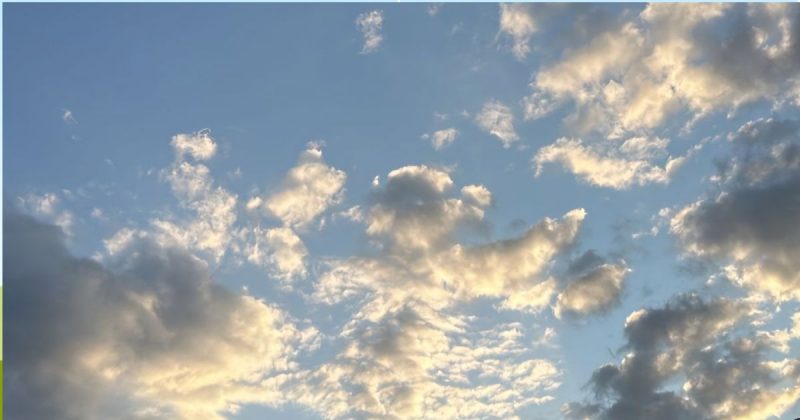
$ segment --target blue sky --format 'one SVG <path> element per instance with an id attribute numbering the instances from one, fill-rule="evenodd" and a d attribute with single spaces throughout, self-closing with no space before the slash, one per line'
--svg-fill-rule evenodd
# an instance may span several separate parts
<path id="1" fill-rule="evenodd" d="M 20 373 L 18 389 L 53 397 L 51 416 L 85 418 L 128 415 L 135 418 L 511 417 L 532 418 L 758 418 L 800 415 L 800 364 L 797 360 L 800 213 L 797 201 L 800 86 L 800 12 L 796 5 L 659 5 L 337 4 L 315 5 L 243 4 L 9 4 L 4 6 L 4 146 L 5 270 L 6 314 L 8 368 Z M 41 342 L 35 308 L 53 298 L 42 288 L 71 286 L 85 295 L 65 298 L 51 312 L 66 323 L 64 337 Z M 42 416 L 22 397 L 11 409 L 22 419 Z M 34 235 L 25 214 L 62 232 Z M 73 381 L 114 385 L 106 391 L 71 388 Z M 201 289 L 189 306 L 172 294 Z M 633 369 L 654 370 L 655 384 L 637 384 L 644 374 Z M 656 353 L 679 354 L 670 371 Z M 55 360 L 70 367 L 54 374 L 42 368 Z M 756 378 L 751 388 L 735 385 L 741 373 Z M 25 357 L 31 346 L 53 346 L 53 351 Z M 614 370 L 610 381 L 598 380 L 603 365 Z M 55 252 L 45 239 L 69 250 Z M 99 290 L 86 285 L 102 277 Z"/>

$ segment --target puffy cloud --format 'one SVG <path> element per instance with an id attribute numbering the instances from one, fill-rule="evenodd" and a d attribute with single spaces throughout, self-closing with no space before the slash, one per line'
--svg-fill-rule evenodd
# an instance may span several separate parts
<path id="1" fill-rule="evenodd" d="M 502 142 L 504 147 L 507 148 L 514 142 L 520 140 L 513 124 L 513 114 L 510 108 L 499 101 L 495 100 L 491 100 L 483 105 L 481 110 L 475 118 L 475 120 L 479 127 L 486 132 L 496 137 Z"/>
<path id="2" fill-rule="evenodd" d="M 482 207 L 485 207 L 490 205 L 492 201 L 492 197 L 491 193 L 485 186 L 481 185 L 469 185 L 462 187 L 461 192 L 463 197 L 467 200 L 472 202 L 472 203 Z"/>
<path id="3" fill-rule="evenodd" d="M 338 204 L 341 200 L 346 177 L 345 172 L 327 165 L 323 158 L 322 151 L 313 144 L 300 155 L 298 164 L 289 170 L 280 188 L 266 198 L 248 202 L 248 208 L 259 206 L 270 214 L 279 219 L 287 226 L 297 229 L 302 229 L 306 227 L 331 206 Z"/>
<path id="4" fill-rule="evenodd" d="M 173 193 L 179 200 L 181 207 L 192 212 L 195 216 L 189 220 L 181 221 L 166 219 L 153 219 L 152 224 L 155 236 L 162 244 L 178 245 L 190 250 L 195 250 L 207 253 L 217 262 L 224 256 L 233 238 L 232 228 L 237 218 L 236 210 L 237 196 L 215 184 L 208 167 L 199 162 L 212 158 L 216 152 L 216 144 L 207 129 L 191 134 L 178 134 L 173 137 L 171 144 L 175 150 L 176 158 L 172 166 L 162 172 L 162 177 L 169 183 Z"/>
<path id="5" fill-rule="evenodd" d="M 753 310 L 748 304 L 724 299 L 705 301 L 694 295 L 679 295 L 662 308 L 638 310 L 629 316 L 624 325 L 628 352 L 618 365 L 608 364 L 595 370 L 589 383 L 597 402 L 566 404 L 562 410 L 567 418 L 628 419 L 699 419 L 766 418 L 780 415 L 800 398 L 800 376 L 795 369 L 796 361 L 767 359 L 770 348 L 765 341 L 751 336 L 734 336 L 730 333 L 736 324 L 749 318 Z M 684 377 L 685 381 L 680 391 L 667 389 L 669 382 Z"/>
<path id="6" fill-rule="evenodd" d="M 618 302 L 622 291 L 625 277 L 631 271 L 624 262 L 610 263 L 592 251 L 588 251 L 570 265 L 568 272 L 569 277 L 566 287 L 558 294 L 554 312 L 557 318 L 568 316 L 574 317 L 606 311 Z"/>
<path id="7" fill-rule="evenodd" d="M 305 277 L 307 273 L 307 249 L 297 232 L 303 232 L 329 208 L 341 202 L 346 178 L 345 172 L 327 165 L 324 160 L 322 152 L 318 144 L 312 142 L 306 150 L 301 153 L 298 163 L 289 170 L 278 189 L 265 197 L 254 196 L 244 205 L 248 211 L 262 211 L 281 220 L 283 226 L 263 230 L 260 225 L 245 227 L 238 232 L 240 242 L 239 253 L 250 262 L 268 268 L 272 275 L 284 281 Z"/>
<path id="8" fill-rule="evenodd" d="M 61 205 L 61 199 L 54 193 L 45 193 L 41 195 L 31 193 L 24 196 L 17 197 L 19 209 L 48 221 L 60 227 L 67 235 L 71 235 L 74 219 L 72 212 L 66 209 L 60 209 Z"/>
<path id="9" fill-rule="evenodd" d="M 644 185 L 654 183 L 664 184 L 669 182 L 670 178 L 689 156 L 700 148 L 691 149 L 687 156 L 672 157 L 667 155 L 666 150 L 669 140 L 659 138 L 633 137 L 622 142 L 611 140 L 605 140 L 599 143 L 586 144 L 580 139 L 561 138 L 552 144 L 541 148 L 533 158 L 536 177 L 541 174 L 545 165 L 551 163 L 561 164 L 566 169 L 589 184 L 602 187 L 618 189 L 627 189 L 634 185 Z M 658 166 L 654 160 L 664 161 L 663 166 Z"/>
<path id="10" fill-rule="evenodd" d="M 4 240 L 15 245 L 4 247 L 5 311 L 6 400 L 4 409 L 9 417 L 27 419 L 50 418 L 76 419 L 117 418 L 124 412 L 131 417 L 220 418 L 244 403 L 255 402 L 274 404 L 283 401 L 274 389 L 261 381 L 294 368 L 293 355 L 315 335 L 313 330 L 300 331 L 282 311 L 251 296 L 232 293 L 212 281 L 205 263 L 180 249 L 165 248 L 148 241 L 138 241 L 108 267 L 91 260 L 73 257 L 63 244 L 58 229 L 7 210 L 4 216 Z"/>
<path id="11" fill-rule="evenodd" d="M 325 262 L 328 266 L 315 284 L 313 299 L 333 305 L 348 301 L 358 306 L 339 335 L 346 345 L 333 362 L 327 363 L 313 376 L 329 390 L 344 388 L 354 390 L 349 396 L 329 391 L 318 397 L 319 390 L 304 390 L 317 405 L 331 411 L 344 410 L 334 416 L 425 417 L 448 418 L 471 417 L 512 417 L 523 405 L 543 403 L 552 399 L 550 391 L 558 386 L 560 371 L 553 362 L 539 357 L 529 343 L 540 339 L 538 332 L 482 318 L 481 329 L 463 312 L 462 305 L 485 297 L 498 302 L 494 310 L 540 311 L 548 306 L 559 284 L 547 274 L 556 256 L 573 245 L 586 212 L 580 209 L 568 212 L 561 220 L 545 219 L 519 237 L 474 246 L 458 243 L 458 232 L 481 227 L 485 209 L 491 202 L 491 192 L 482 185 L 463 186 L 460 197 L 448 172 L 427 166 L 406 166 L 390 172 L 384 182 L 376 187 L 364 212 L 364 225 L 376 253 Z"/>
<path id="12" fill-rule="evenodd" d="M 216 143 L 210 135 L 210 130 L 202 130 L 193 134 L 187 134 L 183 133 L 173 136 L 171 143 L 177 156 L 182 159 L 186 154 L 198 161 L 203 161 L 211 159 L 216 153 L 217 149 Z"/>
<path id="13" fill-rule="evenodd" d="M 457 129 L 453 128 L 448 128 L 446 129 L 438 130 L 430 134 L 423 134 L 422 138 L 426 140 L 430 140 L 432 145 L 435 150 L 440 150 L 454 142 L 459 133 Z"/>
<path id="14" fill-rule="evenodd" d="M 746 124 L 729 137 L 734 149 L 734 155 L 727 164 L 722 165 L 717 179 L 721 193 L 703 198 L 677 211 L 670 221 L 670 230 L 681 242 L 688 256 L 713 259 L 724 266 L 724 275 L 738 284 L 781 301 L 800 298 L 800 212 L 797 207 L 800 197 L 800 123 L 793 120 L 760 119 Z"/>
<path id="15" fill-rule="evenodd" d="M 287 281 L 307 276 L 306 261 L 308 252 L 303 242 L 292 229 L 284 227 L 274 228 L 263 230 L 257 227 L 252 232 L 253 238 L 246 243 L 243 251 L 249 261 L 255 264 L 273 268 L 272 275 L 282 280 Z"/>
<path id="16" fill-rule="evenodd" d="M 531 50 L 529 44 L 531 36 L 537 31 L 537 24 L 532 14 L 532 10 L 531 4 L 515 3 L 499 5 L 500 13 L 500 31 L 511 37 L 513 42 L 512 51 L 515 57 L 519 60 L 523 60 Z"/>
<path id="17" fill-rule="evenodd" d="M 381 32 L 383 23 L 383 12 L 380 10 L 374 10 L 360 14 L 356 20 L 356 25 L 358 29 L 362 34 L 364 39 L 364 43 L 362 47 L 361 54 L 367 54 L 372 53 L 378 49 L 383 40 L 383 36 Z"/>
<path id="18" fill-rule="evenodd" d="M 732 110 L 743 104 L 764 99 L 778 103 L 791 99 L 793 87 L 797 85 L 800 56 L 797 51 L 800 8 L 793 4 L 775 5 L 695 5 L 651 4 L 639 14 L 613 28 L 592 37 L 588 43 L 568 50 L 562 60 L 539 69 L 532 84 L 534 92 L 525 102 L 527 118 L 538 118 L 555 108 L 555 104 L 571 101 L 577 109 L 565 122 L 579 131 L 596 131 L 621 135 L 626 132 L 648 130 L 658 127 L 670 116 L 682 110 L 690 111 L 691 121 L 718 110 Z"/>

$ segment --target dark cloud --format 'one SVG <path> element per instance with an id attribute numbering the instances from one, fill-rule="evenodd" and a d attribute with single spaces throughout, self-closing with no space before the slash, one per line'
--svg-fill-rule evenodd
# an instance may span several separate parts
<path id="1" fill-rule="evenodd" d="M 719 174 L 722 192 L 713 197 L 702 199 L 678 212 L 672 221 L 672 232 L 677 235 L 689 255 L 719 261 L 724 264 L 734 261 L 736 270 L 727 274 L 735 282 L 782 300 L 799 298 L 796 292 L 800 286 L 800 183 L 800 124 L 795 120 L 760 119 L 746 124 L 730 136 L 734 149 L 734 155 Z"/>
<path id="2" fill-rule="evenodd" d="M 15 419 L 95 419 L 137 417 L 212 418 L 247 398 L 237 391 L 245 382 L 286 366 L 287 347 L 296 339 L 297 330 L 284 320 L 282 313 L 251 297 L 234 294 L 213 283 L 203 262 L 180 250 L 162 248 L 150 243 L 141 243 L 126 257 L 115 262 L 112 270 L 95 261 L 72 256 L 64 244 L 60 229 L 7 210 L 4 216 L 4 247 L 6 392 L 5 415 Z"/>
<path id="3" fill-rule="evenodd" d="M 602 366 L 593 373 L 588 385 L 595 401 L 580 403 L 574 402 L 563 406 L 562 411 L 567 418 L 590 418 L 614 420 L 641 419 L 700 419 L 765 418 L 782 413 L 800 397 L 796 375 L 788 378 L 782 362 L 767 359 L 772 344 L 761 336 L 736 336 L 735 325 L 749 317 L 751 310 L 748 304 L 726 299 L 703 300 L 694 294 L 676 296 L 662 308 L 636 311 L 627 318 L 625 329 L 627 354 L 621 363 Z M 685 377 L 681 392 L 673 389 L 675 381 Z"/>
<path id="4" fill-rule="evenodd" d="M 624 261 L 611 262 L 590 249 L 570 263 L 566 271 L 566 279 L 563 290 L 559 293 L 554 311 L 557 317 L 576 318 L 591 314 L 604 313 L 617 305 L 623 290 L 624 280 L 630 271 Z"/>

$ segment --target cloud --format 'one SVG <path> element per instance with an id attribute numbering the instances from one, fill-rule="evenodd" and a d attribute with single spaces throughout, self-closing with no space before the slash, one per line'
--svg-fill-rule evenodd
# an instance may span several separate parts
<path id="1" fill-rule="evenodd" d="M 426 9 L 426 13 L 430 16 L 436 16 L 439 12 L 441 9 L 443 5 L 442 3 L 431 3 Z"/>
<path id="2" fill-rule="evenodd" d="M 509 36 L 513 42 L 512 51 L 515 57 L 520 61 L 524 59 L 530 51 L 529 41 L 532 36 L 537 30 L 537 24 L 532 14 L 532 8 L 530 4 L 516 3 L 509 4 L 499 4 L 500 12 L 500 32 Z"/>
<path id="3" fill-rule="evenodd" d="M 561 409 L 567 418 L 625 419 L 699 419 L 766 418 L 780 415 L 800 398 L 800 386 L 796 360 L 768 360 L 770 345 L 757 337 L 731 335 L 735 325 L 751 318 L 752 309 L 748 304 L 721 298 L 707 301 L 691 294 L 676 296 L 662 308 L 637 310 L 626 319 L 625 328 L 627 353 L 619 364 L 607 364 L 595 370 L 588 384 L 596 397 L 593 402 L 567 404 Z M 668 384 L 684 378 L 681 390 L 671 390 Z"/>
<path id="4" fill-rule="evenodd" d="M 453 128 L 448 128 L 446 129 L 438 130 L 430 134 L 427 133 L 422 135 L 423 139 L 427 140 L 430 139 L 431 143 L 435 150 L 440 150 L 454 142 L 457 137 L 459 133 L 457 129 Z"/>
<path id="5" fill-rule="evenodd" d="M 65 234 L 72 235 L 72 229 L 74 222 L 74 216 L 68 209 L 60 209 L 62 201 L 56 193 L 46 193 L 39 195 L 31 193 L 24 196 L 17 197 L 18 208 L 23 211 L 41 218 L 60 227 Z"/>
<path id="6" fill-rule="evenodd" d="M 307 275 L 306 262 L 308 252 L 303 242 L 292 229 L 285 227 L 267 229 L 263 230 L 257 227 L 252 232 L 253 238 L 247 242 L 243 251 L 249 261 L 254 264 L 273 268 L 272 275 L 284 281 L 290 281 L 297 278 L 302 278 Z"/>
<path id="7" fill-rule="evenodd" d="M 195 250 L 207 253 L 214 261 L 219 262 L 226 252 L 231 243 L 233 235 L 232 230 L 237 218 L 236 207 L 238 196 L 215 184 L 209 168 L 201 162 L 211 159 L 215 155 L 217 146 L 207 129 L 191 134 L 178 134 L 172 137 L 172 144 L 176 158 L 172 165 L 161 173 L 162 178 L 168 182 L 174 195 L 179 201 L 181 207 L 191 212 L 193 216 L 187 220 L 176 220 L 168 218 L 158 218 L 151 221 L 153 233 L 160 243 L 180 246 L 190 250 Z"/>
<path id="8" fill-rule="evenodd" d="M 515 130 L 513 123 L 513 113 L 509 107 L 496 100 L 491 100 L 484 104 L 479 114 L 474 118 L 479 127 L 486 132 L 496 137 L 503 143 L 503 147 L 509 148 L 511 144 L 520 139 Z"/>
<path id="9" fill-rule="evenodd" d="M 383 24 L 383 12 L 380 10 L 374 10 L 360 14 L 356 20 L 356 25 L 358 29 L 362 34 L 364 38 L 364 43 L 362 47 L 361 54 L 367 54 L 372 53 L 378 49 L 383 40 L 383 36 L 381 32 Z"/>
<path id="10" fill-rule="evenodd" d="M 570 277 L 567 281 L 566 287 L 558 294 L 554 311 L 557 318 L 576 317 L 597 313 L 605 312 L 618 303 L 623 289 L 624 280 L 630 270 L 624 262 L 610 263 L 592 251 L 588 251 L 570 265 L 568 272 Z"/>
<path id="11" fill-rule="evenodd" d="M 619 136 L 632 132 L 645 132 L 661 126 L 671 116 L 687 110 L 690 124 L 697 119 L 716 111 L 731 111 L 746 103 L 763 100 L 779 104 L 791 99 L 799 76 L 800 55 L 796 46 L 800 39 L 796 28 L 800 25 L 800 9 L 794 5 L 693 5 L 653 4 L 647 6 L 642 12 L 595 36 L 585 44 L 569 48 L 561 60 L 541 68 L 537 73 L 532 84 L 534 94 L 525 101 L 527 118 L 537 118 L 556 108 L 556 103 L 573 103 L 576 111 L 565 121 L 568 126 L 580 132 L 593 131 Z"/>
<path id="12" fill-rule="evenodd" d="M 353 327 L 342 332 L 344 349 L 333 361 L 307 373 L 289 392 L 305 405 L 312 407 L 330 418 L 358 417 L 413 418 L 423 417 L 458 418 L 514 417 L 518 408 L 547 402 L 553 399 L 548 393 L 558 386 L 560 373 L 554 363 L 534 356 L 526 342 L 527 330 L 521 323 L 501 324 L 490 329 L 478 330 L 469 327 L 462 318 L 436 313 L 410 302 L 371 321 L 355 318 Z M 344 394 L 343 389 L 352 390 Z"/>
<path id="13" fill-rule="evenodd" d="M 727 164 L 723 164 L 717 177 L 719 193 L 704 197 L 677 211 L 670 221 L 670 230 L 682 244 L 687 256 L 710 259 L 722 265 L 724 276 L 741 286 L 780 301 L 800 299 L 800 207 L 800 123 L 794 120 L 759 119 L 746 124 L 730 136 L 734 152 Z"/>
<path id="14" fill-rule="evenodd" d="M 175 152 L 179 159 L 183 159 L 187 155 L 198 161 L 205 161 L 210 159 L 216 154 L 217 146 L 214 140 L 210 135 L 210 130 L 203 130 L 192 134 L 185 134 L 183 133 L 173 136 L 171 144 Z"/>
<path id="15" fill-rule="evenodd" d="M 324 161 L 322 151 L 317 147 L 312 145 L 302 153 L 296 166 L 290 169 L 278 190 L 263 199 L 253 199 L 247 204 L 248 208 L 255 208 L 260 204 L 262 209 L 282 221 L 284 225 L 297 229 L 304 229 L 330 207 L 341 202 L 346 176 L 345 172 L 327 165 Z"/>
<path id="16" fill-rule="evenodd" d="M 67 123 L 70 124 L 77 124 L 77 120 L 75 119 L 72 111 L 68 109 L 64 109 L 62 116 L 62 120 Z"/>
<path id="17" fill-rule="evenodd" d="M 251 296 L 232 293 L 212 281 L 205 263 L 180 249 L 162 247 L 150 241 L 138 241 L 108 266 L 70 255 L 57 228 L 7 210 L 4 216 L 4 240 L 15 245 L 4 249 L 6 363 L 6 416 L 25 419 L 48 418 L 76 419 L 117 417 L 126 412 L 130 417 L 221 418 L 245 402 L 281 403 L 280 395 L 261 385 L 261 381 L 293 367 L 292 357 L 310 333 L 297 328 L 283 311 Z"/>
<path id="18" fill-rule="evenodd" d="M 518 237 L 473 245 L 460 244 L 458 232 L 483 229 L 484 214 L 491 202 L 491 193 L 485 186 L 467 185 L 458 190 L 448 171 L 417 164 L 390 171 L 384 182 L 376 186 L 362 209 L 364 229 L 375 250 L 366 255 L 327 260 L 311 296 L 315 301 L 332 305 L 356 305 L 351 319 L 338 334 L 345 348 L 313 376 L 324 390 L 305 389 L 314 405 L 341 417 L 513 417 L 520 407 L 552 400 L 551 391 L 559 386 L 560 369 L 552 361 L 538 357 L 529 343 L 541 340 L 541 331 L 482 317 L 480 328 L 463 310 L 463 304 L 492 299 L 496 311 L 540 312 L 550 304 L 559 284 L 547 273 L 555 257 L 573 245 L 586 212 L 577 208 L 559 220 L 545 219 Z M 346 397 L 332 391 L 344 387 L 355 391 Z"/>
<path id="19" fill-rule="evenodd" d="M 599 143 L 585 144 L 582 139 L 561 138 L 552 144 L 541 148 L 534 157 L 535 173 L 537 177 L 541 174 L 545 165 L 551 163 L 561 164 L 567 170 L 584 181 L 595 186 L 617 189 L 626 189 L 636 185 L 640 186 L 650 184 L 667 184 L 674 173 L 684 162 L 687 157 L 696 152 L 699 148 L 691 149 L 687 156 L 677 157 L 668 156 L 666 150 L 669 141 L 661 138 L 633 137 L 622 142 L 611 140 L 605 140 Z M 652 162 L 658 160 L 663 162 L 662 167 Z"/>
<path id="20" fill-rule="evenodd" d="M 283 226 L 264 229 L 259 225 L 245 227 L 238 232 L 240 242 L 239 252 L 249 262 L 269 269 L 271 275 L 285 282 L 300 278 L 304 278 L 307 274 L 308 251 L 298 233 L 304 231 L 331 207 L 341 203 L 347 176 L 344 172 L 325 164 L 319 143 L 311 142 L 305 151 L 301 153 L 298 163 L 288 171 L 277 190 L 264 197 L 254 196 L 244 205 L 248 211 L 261 211 L 280 220 Z"/>

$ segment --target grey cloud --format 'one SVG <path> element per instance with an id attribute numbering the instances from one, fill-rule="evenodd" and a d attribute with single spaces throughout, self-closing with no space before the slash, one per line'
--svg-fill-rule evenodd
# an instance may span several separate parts
<path id="1" fill-rule="evenodd" d="M 554 312 L 558 318 L 574 318 L 590 314 L 606 312 L 618 304 L 623 290 L 624 280 L 630 270 L 625 263 L 621 261 L 614 263 L 599 255 L 594 250 L 588 250 L 570 264 L 566 271 L 567 279 L 563 289 L 558 295 Z"/>
<path id="2" fill-rule="evenodd" d="M 566 418 L 587 418 L 623 420 L 632 419 L 699 419 L 766 418 L 772 415 L 780 415 L 800 397 L 796 377 L 785 377 L 783 362 L 768 359 L 770 344 L 766 340 L 752 336 L 735 336 L 735 326 L 750 317 L 750 304 L 726 299 L 703 300 L 694 294 L 676 296 L 662 308 L 636 311 L 628 317 L 625 327 L 627 353 L 621 363 L 602 366 L 594 372 L 588 384 L 594 395 L 594 401 L 569 403 L 561 409 Z M 670 390 L 670 382 L 683 377 L 685 381 L 682 387 L 683 392 Z"/>
<path id="3" fill-rule="evenodd" d="M 185 252 L 148 243 L 135 244 L 127 256 L 116 261 L 113 270 L 92 260 L 73 257 L 63 243 L 60 229 L 10 211 L 4 215 L 4 247 L 6 391 L 5 412 L 10 419 L 94 419 L 136 417 L 213 418 L 243 402 L 259 399 L 246 391 L 249 381 L 288 367 L 290 348 L 298 344 L 299 333 L 281 312 L 250 296 L 234 294 L 212 282 L 205 264 Z"/>
<path id="4" fill-rule="evenodd" d="M 715 196 L 703 198 L 679 211 L 671 221 L 671 231 L 678 237 L 688 255 L 712 260 L 724 264 L 733 263 L 734 270 L 727 270 L 726 276 L 736 283 L 783 300 L 800 298 L 796 291 L 800 283 L 800 215 L 800 124 L 795 120 L 760 119 L 746 124 L 730 137 L 734 147 L 734 154 L 727 165 L 720 170 L 719 181 L 723 191 Z"/>

